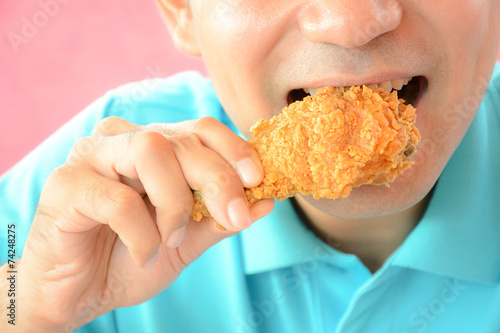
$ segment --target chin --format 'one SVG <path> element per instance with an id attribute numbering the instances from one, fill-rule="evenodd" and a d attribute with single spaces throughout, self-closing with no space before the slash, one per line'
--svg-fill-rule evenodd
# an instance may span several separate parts
<path id="1" fill-rule="evenodd" d="M 412 207 L 421 201 L 426 195 L 430 193 L 442 170 L 436 170 L 437 166 L 426 165 L 424 160 L 421 157 L 410 169 L 399 175 L 395 181 L 389 184 L 390 187 L 383 185 L 378 186 L 374 185 L 363 185 L 353 189 L 351 193 L 347 198 L 331 199 L 315 199 L 311 196 L 302 196 L 311 205 L 322 212 L 337 218 L 348 219 L 354 219 L 371 218 L 399 213 Z"/>

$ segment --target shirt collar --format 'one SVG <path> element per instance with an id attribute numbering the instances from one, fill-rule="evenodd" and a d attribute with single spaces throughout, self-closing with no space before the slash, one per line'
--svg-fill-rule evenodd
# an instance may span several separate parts
<path id="1" fill-rule="evenodd" d="M 487 166 L 500 165 L 500 159 L 488 149 L 488 143 L 500 134 L 488 132 L 491 138 L 486 137 L 480 128 L 488 122 L 484 115 L 478 114 L 462 143 L 450 161 L 440 178 L 429 206 L 422 220 L 412 232 L 401 246 L 388 260 L 385 266 L 398 266 L 456 278 L 491 284 L 497 283 L 500 276 L 500 211 L 496 202 L 500 196 L 499 189 L 490 184 L 500 184 L 500 175 L 492 166 L 489 170 Z M 335 257 L 336 263 L 352 260 L 353 256 L 340 253 L 319 240 L 310 230 L 305 227 L 296 214 L 290 201 L 277 202 L 274 212 L 240 234 L 245 272 L 251 274 L 300 264 L 312 258 L 328 258 Z"/>
<path id="2" fill-rule="evenodd" d="M 250 228 L 240 233 L 245 274 L 254 274 L 276 269 L 298 265 L 322 262 L 331 264 L 342 270 L 346 270 L 361 263 L 355 255 L 343 253 L 331 247 L 318 238 L 312 231 L 306 228 L 295 212 L 290 200 L 277 201 L 275 208 L 271 214 L 256 223 Z"/>
<path id="3" fill-rule="evenodd" d="M 241 238 L 245 272 L 251 274 L 295 265 L 303 262 L 306 258 L 314 255 L 314 251 L 318 247 L 319 239 L 308 229 L 301 222 L 294 210 L 289 200 L 276 202 L 275 208 L 272 213 L 256 223 L 250 228 L 240 233 Z"/>
<path id="4" fill-rule="evenodd" d="M 391 258 L 391 264 L 488 284 L 498 283 L 500 276 L 500 210 L 499 205 L 500 191 L 498 187 L 500 176 L 498 169 L 500 165 L 500 154 L 496 153 L 491 145 L 500 135 L 499 127 L 490 125 L 494 120 L 494 106 L 485 107 L 490 101 L 487 97 L 459 147 L 452 157 L 437 183 L 433 197 L 423 218 L 399 249 Z"/>

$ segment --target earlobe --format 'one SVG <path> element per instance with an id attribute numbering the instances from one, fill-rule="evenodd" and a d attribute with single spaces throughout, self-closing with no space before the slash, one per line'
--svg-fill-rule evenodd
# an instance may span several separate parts
<path id="1" fill-rule="evenodd" d="M 190 9 L 187 4 L 186 0 L 157 0 L 157 3 L 168 26 L 172 36 L 175 46 L 183 52 L 193 56 L 201 56 L 201 53 L 195 28 L 193 22 Z"/>

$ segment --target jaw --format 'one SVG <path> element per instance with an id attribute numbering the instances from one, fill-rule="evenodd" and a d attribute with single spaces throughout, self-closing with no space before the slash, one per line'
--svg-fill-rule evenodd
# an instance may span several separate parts
<path id="1" fill-rule="evenodd" d="M 349 197 L 332 200 L 330 199 L 315 199 L 311 196 L 303 196 L 303 198 L 309 205 L 330 216 L 342 219 L 364 219 L 400 213 L 412 207 L 421 201 L 431 190 L 438 178 L 426 179 L 425 182 L 415 182 L 410 179 L 416 177 L 420 178 L 416 171 L 417 163 L 397 178 L 390 186 L 364 185 L 353 189 Z M 439 172 L 433 172 L 433 174 L 439 174 Z"/>

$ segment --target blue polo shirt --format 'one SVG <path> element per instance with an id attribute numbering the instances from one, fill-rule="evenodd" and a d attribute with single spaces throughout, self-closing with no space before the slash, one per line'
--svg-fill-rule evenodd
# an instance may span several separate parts
<path id="1" fill-rule="evenodd" d="M 486 96 L 475 119 L 461 144 L 440 177 L 425 215 L 405 241 L 374 275 L 355 256 L 340 252 L 325 244 L 303 225 L 289 201 L 278 202 L 271 214 L 236 236 L 224 240 L 210 249 L 184 271 L 170 287 L 152 299 L 138 306 L 118 309 L 99 317 L 76 332 L 228 332 L 382 332 L 387 333 L 500 332 L 500 123 L 500 65 L 497 65 Z M 190 71 L 165 79 L 153 79 L 125 86 L 110 92 L 90 106 L 57 132 L 0 179 L 0 204 L 1 244 L 5 244 L 7 224 L 17 224 L 17 252 L 20 254 L 35 211 L 41 189 L 50 171 L 64 162 L 73 143 L 81 137 L 90 135 L 95 124 L 105 116 L 118 116 L 138 124 L 157 122 L 174 122 L 206 116 L 215 117 L 237 131 L 221 107 L 209 80 Z M 6 251 L 1 250 L 0 257 L 5 263 Z M 134 288 L 117 284 L 116 288 Z"/>

